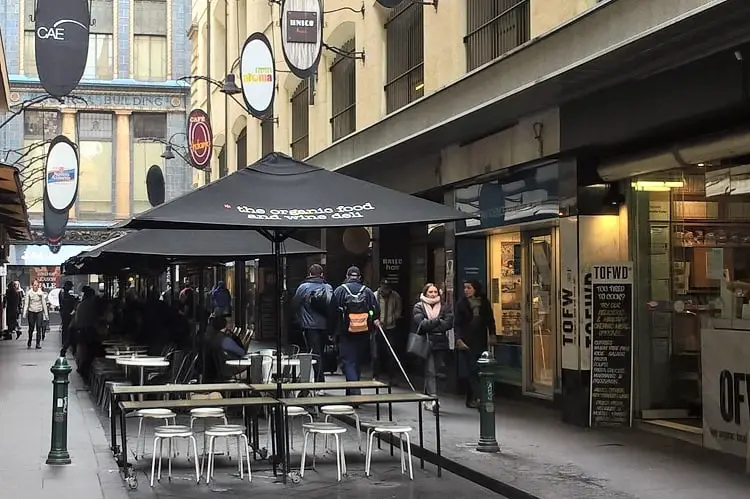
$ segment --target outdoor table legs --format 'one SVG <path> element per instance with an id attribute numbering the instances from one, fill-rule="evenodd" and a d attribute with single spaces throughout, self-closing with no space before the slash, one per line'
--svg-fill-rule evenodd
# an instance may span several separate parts
<path id="1" fill-rule="evenodd" d="M 121 444 L 122 448 L 120 454 L 119 466 L 123 471 L 127 471 L 128 467 L 127 444 L 126 415 L 125 411 L 119 411 L 120 418 Z"/>
<path id="2" fill-rule="evenodd" d="M 417 403 L 418 414 L 419 428 L 419 445 L 421 449 L 424 449 L 423 426 L 423 416 L 422 403 Z M 424 469 L 424 452 L 420 452 L 420 465 L 421 469 Z"/>
<path id="3" fill-rule="evenodd" d="M 436 437 L 437 468 L 437 475 L 439 478 L 442 477 L 442 467 L 441 444 L 440 414 L 440 405 L 438 399 L 435 404 L 435 415 Z"/>
<path id="4" fill-rule="evenodd" d="M 111 443 L 111 451 L 116 455 L 118 451 L 116 441 L 117 434 L 116 427 L 116 417 L 119 412 L 118 397 L 114 392 L 110 392 L 110 421 Z"/>

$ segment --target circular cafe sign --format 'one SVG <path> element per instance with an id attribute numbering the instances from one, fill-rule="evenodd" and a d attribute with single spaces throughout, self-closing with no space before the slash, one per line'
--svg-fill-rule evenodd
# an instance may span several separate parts
<path id="1" fill-rule="evenodd" d="M 89 46 L 89 29 L 91 18 L 89 10 L 90 0 L 36 0 L 36 10 L 33 14 L 35 21 L 35 54 L 37 71 L 42 87 L 51 95 L 58 98 L 68 95 L 78 84 L 85 70 Z"/>
<path id="2" fill-rule="evenodd" d="M 249 36 L 242 49 L 240 63 L 241 88 L 244 100 L 249 111 L 255 118 L 263 118 L 267 112 L 273 108 L 273 104 L 276 81 L 274 58 L 269 39 L 262 33 L 256 32 Z"/>
<path id="3" fill-rule="evenodd" d="M 53 210 L 59 212 L 67 212 L 76 200 L 79 180 L 79 158 L 74 144 L 66 137 L 61 135 L 52 140 L 48 153 L 45 168 L 45 189 L 49 207 Z"/>
<path id="4" fill-rule="evenodd" d="M 310 77 L 317 69 L 321 53 L 322 43 L 322 19 L 323 13 L 320 0 L 284 0 L 281 10 L 282 44 L 283 54 L 289 68 L 295 75 L 302 79 Z"/>
<path id="5" fill-rule="evenodd" d="M 188 150 L 190 159 L 194 167 L 201 169 L 207 167 L 210 163 L 213 145 L 213 137 L 209 117 L 202 109 L 196 109 L 191 111 L 188 117 L 188 129 L 187 133 L 188 141 Z"/>

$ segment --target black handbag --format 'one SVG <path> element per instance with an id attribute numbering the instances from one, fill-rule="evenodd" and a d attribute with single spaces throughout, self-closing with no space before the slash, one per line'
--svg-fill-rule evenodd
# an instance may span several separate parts
<path id="1" fill-rule="evenodd" d="M 426 335 L 420 335 L 421 326 L 413 333 L 409 333 L 407 340 L 406 351 L 411 354 L 422 359 L 426 359 L 430 353 L 431 347 L 430 342 Z"/>

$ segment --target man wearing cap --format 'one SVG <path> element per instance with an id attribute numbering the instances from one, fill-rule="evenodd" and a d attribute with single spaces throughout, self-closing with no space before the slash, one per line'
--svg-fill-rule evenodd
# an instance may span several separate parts
<path id="1" fill-rule="evenodd" d="M 335 290 L 331 301 L 332 315 L 336 323 L 334 327 L 339 344 L 339 354 L 343 371 L 347 381 L 360 381 L 362 364 L 369 362 L 368 355 L 371 334 L 380 324 L 380 312 L 377 300 L 372 290 L 362 283 L 361 273 L 359 267 L 353 266 L 347 270 L 345 282 Z M 358 389 L 347 389 L 347 395 L 358 395 L 362 392 Z"/>
<path id="2" fill-rule="evenodd" d="M 394 386 L 395 360 L 392 355 L 399 355 L 402 342 L 402 335 L 397 334 L 398 321 L 402 318 L 402 300 L 400 296 L 392 287 L 390 282 L 386 279 L 382 279 L 381 284 L 375 294 L 380 310 L 380 322 L 387 339 L 394 350 L 393 354 L 388 348 L 385 339 L 379 331 L 374 331 L 371 350 L 373 373 L 373 380 L 382 375 L 387 375 L 390 381 Z"/>

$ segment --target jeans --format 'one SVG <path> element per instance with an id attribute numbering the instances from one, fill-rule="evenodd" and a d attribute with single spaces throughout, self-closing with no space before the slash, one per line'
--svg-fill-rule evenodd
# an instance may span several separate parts
<path id="1" fill-rule="evenodd" d="M 347 381 L 359 381 L 361 374 L 361 365 L 366 362 L 370 339 L 370 334 L 353 334 L 345 333 L 339 337 L 339 355 L 341 360 L 343 372 Z M 361 389 L 346 389 L 346 395 L 361 395 Z"/>
<path id="2" fill-rule="evenodd" d="M 437 395 L 437 381 L 438 373 L 444 368 L 445 362 L 445 351 L 441 350 L 431 350 L 424 362 L 424 393 L 428 395 Z"/>
<path id="3" fill-rule="evenodd" d="M 315 356 L 316 363 L 313 366 L 315 381 L 318 382 L 325 382 L 322 359 L 324 342 L 327 338 L 328 334 L 326 330 L 312 329 L 303 331 L 307 351 Z"/>
<path id="4" fill-rule="evenodd" d="M 27 345 L 30 347 L 32 343 L 32 338 L 34 331 L 36 331 L 35 342 L 36 340 L 36 345 L 40 345 L 43 328 L 43 323 L 44 317 L 43 312 L 33 312 L 29 311 L 27 318 L 29 323 L 28 326 L 28 340 Z"/>

